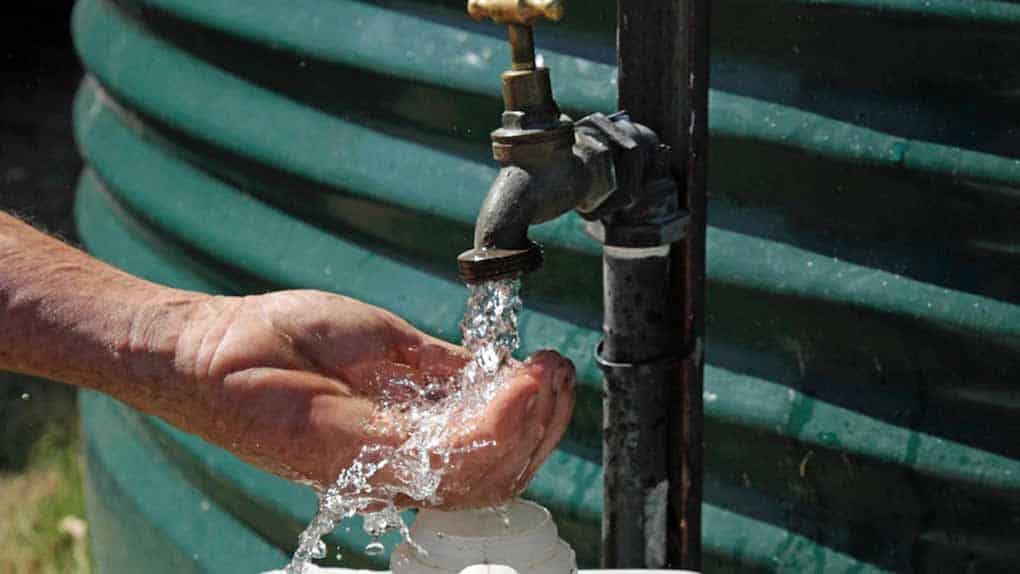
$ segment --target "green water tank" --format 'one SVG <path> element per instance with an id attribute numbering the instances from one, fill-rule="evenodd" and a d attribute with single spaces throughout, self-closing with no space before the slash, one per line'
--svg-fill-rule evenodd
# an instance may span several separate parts
<path id="1" fill-rule="evenodd" d="M 1011 572 L 1020 564 L 1020 374 L 1020 87 L 1020 4 L 987 0 L 717 0 L 713 6 L 704 527 L 705 572 Z M 78 0 L 73 23 L 75 44 L 87 71 L 75 104 L 75 135 L 87 165 L 77 189 L 76 218 L 80 238 L 93 254 L 132 273 L 178 287 L 227 294 L 300 287 L 338 291 L 393 310 L 427 331 L 454 341 L 467 290 L 456 280 L 455 255 L 469 245 L 475 215 L 495 173 L 486 138 L 501 113 L 499 74 L 509 60 L 502 29 L 467 19 L 461 0 Z M 282 566 L 315 507 L 312 492 L 253 469 L 223 451 L 100 395 L 85 394 L 80 402 L 85 429 L 90 530 L 98 573 L 251 573 Z M 527 493 L 551 509 L 584 566 L 598 563 L 601 496 L 600 377 L 592 359 L 601 319 L 599 246 L 585 236 L 575 216 L 537 227 L 535 236 L 546 245 L 547 265 L 526 280 L 522 352 L 555 347 L 578 364 L 580 400 L 568 435 Z M 575 1 L 564 24 L 541 29 L 538 48 L 554 75 L 556 98 L 571 114 L 614 111 L 614 1 Z M 354 524 L 334 533 L 346 566 L 385 567 L 385 559 L 360 553 L 367 539 Z"/>

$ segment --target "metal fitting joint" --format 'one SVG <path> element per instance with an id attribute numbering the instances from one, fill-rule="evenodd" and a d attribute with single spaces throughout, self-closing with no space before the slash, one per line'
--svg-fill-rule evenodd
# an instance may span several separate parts
<path id="1" fill-rule="evenodd" d="M 601 114 L 593 114 L 579 120 L 575 125 L 578 136 L 578 145 L 583 145 L 585 137 L 613 150 L 614 186 L 598 205 L 580 207 L 577 212 L 590 222 L 585 226 L 587 233 L 605 245 L 620 247 L 651 247 L 676 242 L 684 237 L 689 218 L 688 214 L 680 208 L 676 184 L 668 169 L 670 148 L 660 144 L 654 132 L 642 125 L 631 121 L 627 113 L 622 111 L 607 117 Z"/>

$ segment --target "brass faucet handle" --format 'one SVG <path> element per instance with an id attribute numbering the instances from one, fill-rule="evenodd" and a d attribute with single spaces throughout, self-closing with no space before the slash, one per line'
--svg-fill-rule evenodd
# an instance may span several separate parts
<path id="1" fill-rule="evenodd" d="M 564 0 L 468 0 L 468 12 L 474 19 L 482 19 L 487 17 L 498 23 L 526 25 L 530 26 L 535 22 L 542 19 L 557 21 L 563 17 L 565 10 Z"/>

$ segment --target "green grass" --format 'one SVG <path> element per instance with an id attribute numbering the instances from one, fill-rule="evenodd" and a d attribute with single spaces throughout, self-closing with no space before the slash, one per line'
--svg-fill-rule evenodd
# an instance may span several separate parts
<path id="1" fill-rule="evenodd" d="M 7 574 L 89 574 L 91 570 L 85 521 L 79 450 L 78 422 L 74 409 L 64 405 L 39 407 L 30 418 L 32 423 L 19 424 L 17 429 L 5 428 L 0 440 L 9 457 L 20 459 L 19 464 L 0 465 L 0 572 Z M 1 410 L 18 409 L 15 402 L 8 400 Z M 9 388 L 9 381 L 0 380 L 0 389 Z M 21 412 L 32 410 L 26 403 Z M 56 401 L 47 401 L 51 406 Z"/>

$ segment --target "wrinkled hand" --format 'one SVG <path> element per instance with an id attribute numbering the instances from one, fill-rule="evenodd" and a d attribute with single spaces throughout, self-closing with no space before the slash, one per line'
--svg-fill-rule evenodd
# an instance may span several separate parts
<path id="1" fill-rule="evenodd" d="M 199 386 L 202 406 L 210 420 L 195 426 L 192 418 L 174 422 L 234 452 L 244 459 L 271 472 L 321 488 L 333 482 L 341 470 L 347 467 L 365 444 L 397 445 L 405 438 L 399 421 L 380 421 L 380 417 L 399 417 L 399 409 L 381 409 L 380 402 L 406 399 L 394 381 L 410 381 L 417 386 L 452 379 L 470 358 L 466 350 L 424 334 L 389 312 L 351 299 L 317 291 L 290 291 L 240 298 L 214 298 L 201 302 L 177 343 L 176 367 Z M 572 364 L 552 351 L 545 351 L 517 366 L 470 433 L 454 438 L 453 450 L 480 441 L 493 441 L 494 445 L 455 455 L 439 489 L 443 508 L 494 505 L 520 492 L 563 435 L 574 404 Z M 376 480 L 393 481 L 384 471 Z"/>

